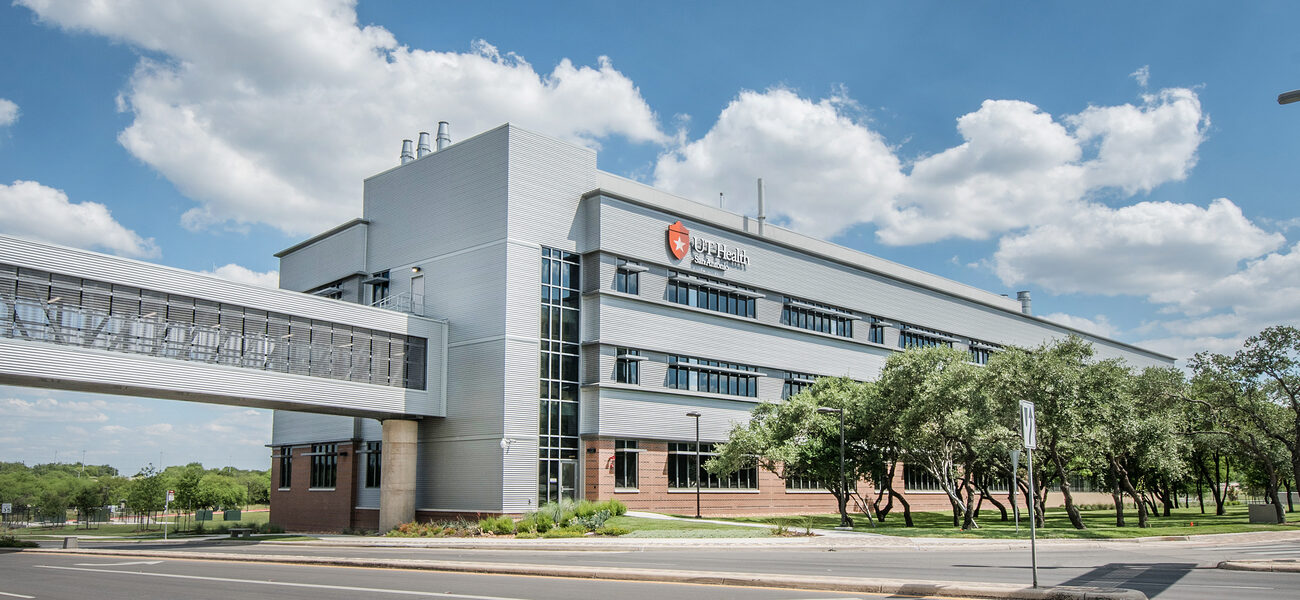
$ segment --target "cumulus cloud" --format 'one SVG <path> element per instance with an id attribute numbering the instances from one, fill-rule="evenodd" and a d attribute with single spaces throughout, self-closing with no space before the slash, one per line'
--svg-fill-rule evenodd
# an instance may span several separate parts
<path id="1" fill-rule="evenodd" d="M 993 257 L 994 271 L 1008 285 L 1033 282 L 1053 292 L 1145 296 L 1157 303 L 1176 302 L 1189 290 L 1235 273 L 1241 262 L 1278 248 L 1285 241 L 1280 234 L 1265 232 L 1249 221 L 1231 200 L 1217 199 L 1204 209 L 1187 203 L 1145 202 L 1116 209 L 1094 204 L 1087 206 L 1059 222 L 1048 223 L 1002 238 Z"/>
<path id="2" fill-rule="evenodd" d="M 16 123 L 20 114 L 19 108 L 17 104 L 5 98 L 0 98 L 0 127 L 5 127 Z"/>
<path id="3" fill-rule="evenodd" d="M 359 214 L 362 178 L 396 165 L 400 142 L 447 119 L 455 132 L 477 132 L 508 121 L 591 146 L 614 135 L 636 142 L 662 143 L 667 138 L 636 86 L 603 56 L 595 65 L 576 65 L 565 59 L 548 71 L 536 69 L 523 58 L 480 41 L 464 52 L 425 51 L 404 46 L 384 27 L 358 25 L 354 2 L 347 0 L 300 0 L 266 3 L 255 0 L 216 0 L 178 4 L 126 0 L 105 4 L 20 0 L 44 21 L 67 29 L 102 35 L 155 53 L 156 58 L 142 58 L 118 103 L 134 120 L 118 137 L 129 152 L 160 172 L 198 204 L 183 215 L 182 224 L 194 229 L 224 224 L 266 223 L 290 234 L 314 233 Z"/>
<path id="4" fill-rule="evenodd" d="M 1091 318 L 1082 317 L 1059 312 L 1042 315 L 1042 318 L 1073 328 L 1105 337 L 1114 337 L 1119 331 L 1117 327 L 1111 323 L 1106 315 L 1097 315 Z"/>
<path id="5" fill-rule="evenodd" d="M 237 264 L 230 263 L 210 271 L 204 271 L 204 273 L 233 281 L 266 287 L 279 288 L 279 274 L 277 270 L 273 270 L 265 272 L 257 272 Z"/>
<path id="6" fill-rule="evenodd" d="M 1129 104 L 1105 107 L 1090 107 L 1081 113 L 1067 118 L 1080 142 L 1095 142 L 1098 146 L 1096 158 L 1085 163 L 1086 186 L 1090 189 L 1117 187 L 1129 195 L 1148 191 L 1165 182 L 1184 180 L 1196 163 L 1198 150 L 1210 121 L 1204 114 L 1197 96 L 1191 89 L 1175 88 L 1144 96 L 1140 107 Z"/>
<path id="7" fill-rule="evenodd" d="M 768 216 L 793 228 L 820 237 L 832 237 L 854 223 L 878 220 L 890 207 L 904 180 L 899 160 L 881 136 L 850 114 L 857 109 L 845 95 L 838 95 L 815 102 L 798 96 L 794 91 L 778 88 L 763 92 L 744 91 L 722 111 L 715 125 L 700 139 L 681 145 L 660 157 L 655 168 L 656 185 L 696 199 L 714 198 L 719 192 L 744 191 L 743 197 L 754 197 L 757 178 L 765 175 L 769 198 L 783 198 L 768 204 Z"/>
<path id="8" fill-rule="evenodd" d="M 19 398 L 10 398 L 0 399 L 0 414 L 10 418 L 39 419 L 56 419 L 61 422 L 90 423 L 102 423 L 108 420 L 107 414 L 108 404 L 103 401 L 63 401 L 47 397 L 34 400 L 27 400 Z"/>
<path id="9" fill-rule="evenodd" d="M 72 246 L 103 250 L 124 256 L 151 258 L 160 256 L 160 251 L 152 238 L 146 239 L 117 222 L 105 206 L 94 202 L 72 203 L 63 191 L 42 185 L 36 182 L 19 180 L 10 185 L 0 184 L 0 232 Z"/>

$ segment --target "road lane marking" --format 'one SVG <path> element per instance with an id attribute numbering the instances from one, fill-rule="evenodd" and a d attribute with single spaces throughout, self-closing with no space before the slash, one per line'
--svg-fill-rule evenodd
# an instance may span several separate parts
<path id="1" fill-rule="evenodd" d="M 133 561 L 110 563 L 76 563 L 77 566 L 117 566 L 140 565 L 153 565 L 160 564 L 165 561 L 158 560 L 153 561 Z"/>
<path id="2" fill-rule="evenodd" d="M 411 590 L 399 590 L 318 584 L 268 581 L 202 576 L 147 572 L 118 571 L 109 569 L 100 569 L 45 565 L 35 565 L 35 568 L 40 568 L 153 577 L 210 581 L 226 583 L 243 583 L 247 584 L 359 592 L 446 598 L 456 598 L 470 600 L 528 600 L 520 598 L 458 594 L 446 592 L 431 592 Z M 29 595 L 22 598 L 34 598 Z"/>
<path id="3" fill-rule="evenodd" d="M 0 592 L 0 595 L 11 597 L 14 597 L 28 599 L 34 599 L 35 596 L 24 595 L 12 593 Z"/>

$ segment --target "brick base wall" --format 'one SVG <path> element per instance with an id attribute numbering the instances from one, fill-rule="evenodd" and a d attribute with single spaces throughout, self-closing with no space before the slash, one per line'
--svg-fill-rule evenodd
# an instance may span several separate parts
<path id="1" fill-rule="evenodd" d="M 288 489 L 279 489 L 280 475 L 280 461 L 272 458 L 269 522 L 283 527 L 286 531 L 303 532 L 337 532 L 347 528 L 356 528 L 353 518 L 355 502 L 355 485 L 358 461 L 351 442 L 339 442 L 338 448 L 336 486 L 330 490 L 309 489 L 311 457 L 303 455 L 310 452 L 310 446 L 296 446 L 290 450 L 292 457 L 290 485 Z M 377 513 L 374 528 L 377 528 Z"/>

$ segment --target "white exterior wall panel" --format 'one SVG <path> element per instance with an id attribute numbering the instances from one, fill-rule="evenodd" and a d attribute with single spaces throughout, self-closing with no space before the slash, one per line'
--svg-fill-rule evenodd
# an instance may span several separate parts
<path id="1" fill-rule="evenodd" d="M 340 441 L 353 439 L 355 432 L 355 419 L 351 417 L 276 410 L 273 414 L 272 445 L 277 446 Z"/>
<path id="2" fill-rule="evenodd" d="M 747 268 L 719 271 L 690 265 L 690 256 L 679 262 L 667 252 L 664 230 L 678 218 L 616 199 L 601 198 L 601 249 L 605 251 L 670 265 L 766 292 L 789 295 L 995 343 L 1034 346 L 1052 337 L 1063 337 L 1073 332 L 1065 328 L 1037 319 L 1028 318 L 1015 311 L 1004 310 L 877 275 L 686 219 L 682 221 L 692 233 L 744 249 L 751 260 Z M 1137 367 L 1169 364 L 1162 357 L 1095 336 L 1079 334 L 1094 343 L 1101 357 L 1119 356 Z"/>
<path id="3" fill-rule="evenodd" d="M 416 510 L 433 510 L 463 512 L 501 512 L 501 451 L 498 438 L 454 441 L 434 441 L 425 436 L 422 426 L 417 453 Z"/>
<path id="4" fill-rule="evenodd" d="M 725 441 L 734 424 L 747 423 L 754 403 L 705 398 L 696 398 L 658 394 L 633 390 L 602 389 L 600 395 L 597 411 L 598 429 L 594 433 L 604 437 L 626 437 L 646 439 L 694 440 L 696 420 L 685 415 L 694 410 L 700 413 L 700 435 L 702 441 Z"/>
<path id="5" fill-rule="evenodd" d="M 366 257 L 366 243 L 367 223 L 358 222 L 353 225 L 312 243 L 280 256 L 280 288 L 304 292 L 336 280 L 344 278 L 358 272 L 367 272 Z"/>
<path id="6" fill-rule="evenodd" d="M 368 256 L 370 272 L 405 267 L 425 259 L 500 240 L 506 237 L 507 161 L 508 128 L 503 126 L 455 144 L 425 157 L 376 175 L 365 181 L 364 216 L 370 222 Z"/>

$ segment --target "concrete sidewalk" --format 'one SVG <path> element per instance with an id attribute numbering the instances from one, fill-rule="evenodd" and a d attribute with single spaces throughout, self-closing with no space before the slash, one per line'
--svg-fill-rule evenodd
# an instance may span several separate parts
<path id="1" fill-rule="evenodd" d="M 97 550 L 25 549 L 30 553 L 63 554 L 292 564 L 425 570 L 447 572 L 679 583 L 703 585 L 722 585 L 918 596 L 936 596 L 966 598 L 1045 600 L 1146 600 L 1146 596 L 1138 591 L 1121 589 L 1065 586 L 1033 588 L 1018 584 L 942 581 L 912 581 L 893 579 L 798 575 L 783 575 L 584 566 L 567 566 L 401 559 L 350 558 L 146 550 Z"/>

